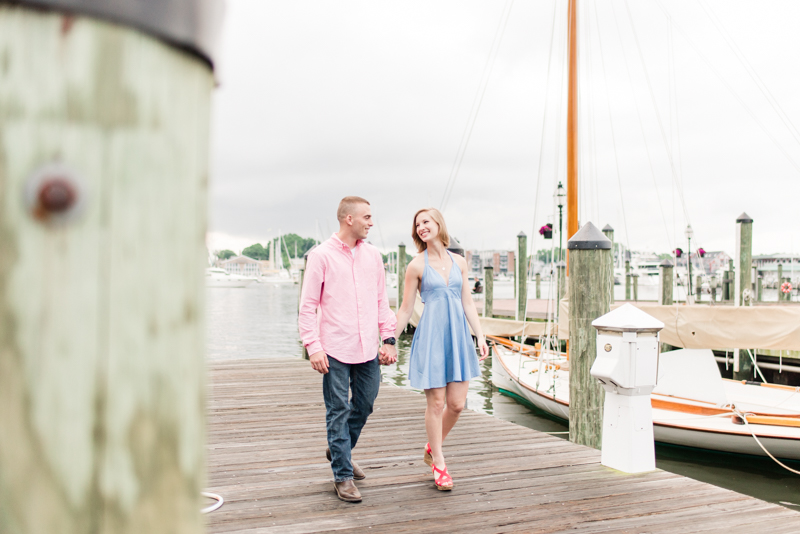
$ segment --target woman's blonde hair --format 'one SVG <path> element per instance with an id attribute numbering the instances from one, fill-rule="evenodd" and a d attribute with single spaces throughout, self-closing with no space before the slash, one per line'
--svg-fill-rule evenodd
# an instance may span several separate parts
<path id="1" fill-rule="evenodd" d="M 438 236 L 445 248 L 449 246 L 450 242 L 449 234 L 442 214 L 437 208 L 425 208 L 417 211 L 412 222 L 412 237 L 419 253 L 427 249 L 427 244 L 421 240 L 416 231 L 416 220 L 419 214 L 424 212 L 428 212 L 431 218 L 439 227 L 439 232 Z"/>

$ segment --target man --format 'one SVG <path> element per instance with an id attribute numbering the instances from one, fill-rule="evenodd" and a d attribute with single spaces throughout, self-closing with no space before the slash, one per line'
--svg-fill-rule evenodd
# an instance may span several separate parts
<path id="1" fill-rule="evenodd" d="M 307 349 L 312 368 L 323 374 L 323 394 L 326 407 L 327 436 L 329 448 L 327 452 L 334 475 L 334 485 L 339 499 L 349 502 L 361 502 L 361 494 L 352 480 L 362 480 L 366 475 L 351 458 L 351 451 L 356 445 L 362 429 L 373 409 L 381 378 L 379 364 L 388 365 L 397 361 L 394 334 L 396 319 L 389 307 L 385 287 L 385 276 L 382 257 L 377 249 L 364 241 L 373 223 L 369 202 L 360 197 L 350 196 L 341 200 L 337 213 L 340 230 L 309 253 L 304 279 L 299 314 L 299 329 L 303 344 Z M 348 401 L 348 389 L 352 390 L 352 396 Z M 379 353 L 379 340 L 384 342 Z"/>

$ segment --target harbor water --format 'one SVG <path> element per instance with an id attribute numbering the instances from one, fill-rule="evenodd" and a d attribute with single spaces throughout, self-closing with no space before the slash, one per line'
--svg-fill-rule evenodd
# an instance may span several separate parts
<path id="1" fill-rule="evenodd" d="M 301 357 L 302 349 L 297 328 L 298 286 L 293 284 L 252 284 L 246 288 L 207 288 L 207 357 L 212 360 L 247 358 L 270 358 Z M 800 477 L 783 469 L 768 458 L 738 456 L 724 453 L 657 445 L 657 467 L 672 472 L 782 505 L 800 511 Z M 481 363 L 481 376 L 470 382 L 467 404 L 468 408 L 566 439 L 566 425 L 500 394 L 491 384 L 491 359 Z M 407 334 L 398 339 L 398 363 L 382 368 L 384 382 L 412 390 L 407 380 L 408 360 L 411 336 Z M 646 298 L 640 286 L 640 298 Z M 619 292 L 620 286 L 615 286 L 615 294 Z"/>

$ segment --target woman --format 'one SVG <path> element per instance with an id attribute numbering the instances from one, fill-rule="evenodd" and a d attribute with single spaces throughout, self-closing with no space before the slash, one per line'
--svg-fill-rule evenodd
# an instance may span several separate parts
<path id="1" fill-rule="evenodd" d="M 409 371 L 411 386 L 425 391 L 427 402 L 425 422 L 429 442 L 425 448 L 424 460 L 432 469 L 436 488 L 440 490 L 452 490 L 454 486 L 447 469 L 442 450 L 443 441 L 452 429 L 465 405 L 469 381 L 480 374 L 478 360 L 467 322 L 477 336 L 482 362 L 488 355 L 488 350 L 474 303 L 471 297 L 465 258 L 448 252 L 449 236 L 441 212 L 433 208 L 418 210 L 414 217 L 412 235 L 419 253 L 407 267 L 403 303 L 397 314 L 396 338 L 404 330 L 412 314 L 418 288 L 425 306 L 412 342 Z"/>

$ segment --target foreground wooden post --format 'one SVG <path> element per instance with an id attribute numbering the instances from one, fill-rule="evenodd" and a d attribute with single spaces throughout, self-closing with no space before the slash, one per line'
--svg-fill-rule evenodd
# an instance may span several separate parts
<path id="1" fill-rule="evenodd" d="M 201 491 L 205 483 L 205 297 L 209 116 L 214 79 L 201 37 L 218 25 L 217 2 L 141 0 L 134 9 L 127 2 L 30 2 L 0 3 L 0 306 L 0 533 L 17 534 L 141 533 L 156 534 L 204 532 Z M 69 13 L 41 9 L 42 5 L 69 5 Z"/>
<path id="2" fill-rule="evenodd" d="M 606 238 L 610 240 L 611 244 L 611 247 L 608 252 L 608 260 L 610 267 L 609 271 L 611 279 L 611 287 L 610 302 L 613 303 L 614 301 L 614 285 L 615 280 L 614 273 L 614 228 L 607 224 L 602 231 Z"/>
<path id="3" fill-rule="evenodd" d="M 489 318 L 493 317 L 493 266 L 489 265 L 484 267 L 484 292 L 485 292 L 483 316 Z"/>
<path id="4" fill-rule="evenodd" d="M 298 315 L 299 313 L 299 306 L 302 299 L 302 293 L 304 281 L 304 274 L 307 267 L 308 256 L 310 252 L 310 250 L 304 254 L 304 266 L 300 270 L 299 288 L 298 307 Z M 303 345 L 301 357 L 306 360 L 309 359 L 308 349 Z"/>
<path id="5" fill-rule="evenodd" d="M 541 299 L 541 275 L 540 273 L 536 273 L 535 278 L 535 291 L 536 299 Z"/>
<path id="6" fill-rule="evenodd" d="M 607 252 L 612 244 L 591 222 L 587 222 L 568 242 L 570 259 L 569 294 L 570 396 L 569 431 L 570 441 L 597 448 L 601 447 L 604 392 L 601 386 L 589 373 L 596 356 L 596 334 L 591 322 L 609 311 L 610 307 L 611 278 L 608 272 Z"/>
<path id="7" fill-rule="evenodd" d="M 664 259 L 659 266 L 660 273 L 659 288 L 659 304 L 669 306 L 673 304 L 673 286 L 674 282 L 673 277 L 673 265 L 670 260 Z"/>
<path id="8" fill-rule="evenodd" d="M 527 298 L 527 238 L 525 232 L 520 232 L 517 236 L 518 241 L 517 260 L 517 296 L 517 307 L 516 316 L 517 320 L 525 321 Z"/>
<path id="9" fill-rule="evenodd" d="M 402 304 L 404 291 L 404 282 L 406 271 L 406 247 L 402 241 L 398 246 L 397 269 L 397 288 L 398 292 L 397 301 L 397 310 L 399 310 Z"/>

